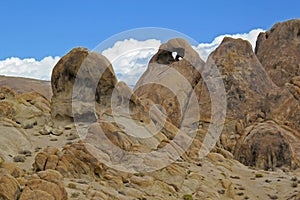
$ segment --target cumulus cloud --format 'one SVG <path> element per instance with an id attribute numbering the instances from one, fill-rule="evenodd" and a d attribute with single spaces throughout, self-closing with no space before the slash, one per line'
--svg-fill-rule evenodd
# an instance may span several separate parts
<path id="1" fill-rule="evenodd" d="M 143 41 L 139 41 L 135 39 L 128 39 L 116 42 L 112 47 L 100 52 L 109 59 L 113 66 L 118 79 L 125 82 L 129 85 L 133 87 L 147 67 L 147 65 L 150 59 L 157 51 L 161 44 L 161 40 L 151 39 Z M 34 59 L 35 58 L 22 59 L 14 57 L 1 61 L 0 62 L 0 74 L 10 76 L 19 76 L 38 79 L 50 80 L 51 74 L 53 68 L 60 58 L 58 57 L 53 57 L 49 56 L 39 61 Z M 261 29 L 255 29 L 247 33 L 231 35 L 227 34 L 216 37 L 211 43 L 201 43 L 197 46 L 193 47 L 200 55 L 203 60 L 206 60 L 208 56 L 221 42 L 225 36 L 236 38 L 241 38 L 249 41 L 255 49 L 256 39 L 259 33 L 265 31 Z"/>
<path id="2" fill-rule="evenodd" d="M 246 40 L 248 40 L 251 44 L 253 48 L 254 49 L 256 45 L 256 40 L 259 33 L 265 31 L 262 29 L 253 29 L 255 30 L 251 30 L 249 33 L 237 34 L 231 35 L 229 34 L 221 35 L 217 37 L 210 43 L 200 43 L 197 47 L 193 47 L 199 54 L 202 59 L 205 60 L 206 60 L 210 53 L 216 49 L 222 41 L 224 37 L 240 38 Z"/>
<path id="3" fill-rule="evenodd" d="M 53 57 L 49 56 L 39 61 L 33 58 L 19 59 L 21 58 L 14 57 L 8 58 L 4 60 L 0 61 L 0 74 L 2 75 L 11 76 L 24 77 L 37 79 L 46 80 L 50 80 L 51 78 L 51 73 L 53 68 L 60 58 L 58 57 Z"/>
<path id="4" fill-rule="evenodd" d="M 110 48 L 103 51 L 102 54 L 108 58 L 112 64 L 119 80 L 126 82 L 129 86 L 134 86 L 139 78 L 145 70 L 150 59 L 158 50 L 159 46 L 161 45 L 161 41 L 155 39 L 151 39 L 143 41 L 139 41 L 134 39 L 125 39 L 127 40 L 117 42 Z"/>

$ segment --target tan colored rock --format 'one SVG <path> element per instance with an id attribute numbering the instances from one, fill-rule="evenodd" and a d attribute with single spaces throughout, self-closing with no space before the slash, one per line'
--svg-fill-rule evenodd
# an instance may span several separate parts
<path id="1" fill-rule="evenodd" d="M 10 175 L 4 175 L 0 177 L 0 199 L 6 200 L 17 199 L 20 193 L 20 188 L 19 184 L 15 178 Z"/>
<path id="2" fill-rule="evenodd" d="M 35 170 L 38 171 L 44 170 L 44 168 L 45 168 L 48 157 L 48 154 L 45 152 L 40 152 L 36 155 L 35 160 L 35 161 L 33 165 Z"/>
<path id="3" fill-rule="evenodd" d="M 39 124 L 44 124 L 48 122 L 50 117 L 50 104 L 48 100 L 43 96 L 36 92 L 25 93 L 21 94 L 17 94 L 10 88 L 4 85 L 0 90 L 0 98 L 1 96 L 0 105 L 0 117 L 5 117 L 10 119 L 22 125 L 25 129 L 29 129 Z"/>
<path id="4" fill-rule="evenodd" d="M 91 52 L 84 48 L 75 48 L 62 58 L 56 65 L 53 70 L 51 80 L 53 95 L 51 103 L 51 109 L 52 117 L 56 119 L 66 118 L 73 119 L 72 98 L 74 95 L 74 100 L 78 103 L 74 109 L 76 109 L 76 117 L 86 121 L 95 121 L 95 117 L 90 111 L 90 107 L 95 101 L 99 103 L 104 107 L 110 104 L 111 93 L 117 81 L 112 67 L 108 60 L 103 56 L 97 53 Z M 73 91 L 74 82 L 76 85 L 76 91 Z"/>
<path id="5" fill-rule="evenodd" d="M 185 111 L 191 92 L 200 79 L 200 75 L 199 71 L 202 66 L 203 68 L 204 63 L 199 56 L 185 40 L 181 39 L 173 39 L 160 46 L 159 51 L 151 59 L 148 68 L 137 83 L 134 90 L 138 97 L 142 99 L 149 99 L 153 102 L 161 107 L 161 112 L 166 114 L 168 121 L 179 127 L 181 124 Z M 175 58 L 173 57 L 172 53 L 177 54 Z"/>
<path id="6" fill-rule="evenodd" d="M 58 172 L 54 170 L 47 170 L 38 173 L 38 177 L 33 176 L 28 180 L 24 189 L 20 197 L 20 199 L 26 200 L 33 199 L 44 199 L 65 200 L 67 199 L 67 193 L 64 187 L 62 180 L 62 175 Z"/>
<path id="7" fill-rule="evenodd" d="M 49 155 L 47 159 L 47 162 L 45 166 L 45 169 L 55 169 L 58 163 L 59 159 L 57 155 Z"/>
<path id="8" fill-rule="evenodd" d="M 284 21 L 286 22 L 277 23 L 269 30 L 259 35 L 257 41 L 255 51 L 258 58 L 270 76 L 273 81 L 280 87 L 284 86 L 285 84 L 290 82 L 293 77 L 300 75 L 300 54 L 299 50 L 300 44 L 300 19 L 293 19 L 295 20 Z"/>
<path id="9" fill-rule="evenodd" d="M 294 169 L 300 166 L 300 155 L 298 150 L 300 147 L 300 137 L 299 133 L 291 130 L 287 130 L 279 126 L 275 123 L 271 121 L 266 122 L 262 123 L 248 127 L 245 132 L 240 139 L 234 152 L 235 158 L 244 164 L 250 166 L 265 170 L 279 168 L 287 168 Z"/>
<path id="10" fill-rule="evenodd" d="M 102 164 L 89 153 L 83 143 L 75 143 L 71 145 L 66 145 L 62 151 L 59 151 L 55 148 L 50 147 L 45 149 L 41 152 L 36 155 L 34 164 L 33 164 L 35 171 L 42 171 L 48 169 L 56 170 L 61 173 L 65 177 L 71 177 L 78 178 L 83 177 L 92 178 L 101 174 Z"/>
<path id="11" fill-rule="evenodd" d="M 226 118 L 219 145 L 231 152 L 233 151 L 236 143 L 236 139 L 243 128 L 266 116 L 262 113 L 261 103 L 269 91 L 276 87 L 256 57 L 249 42 L 241 39 L 234 39 L 225 37 L 219 47 L 211 53 L 206 63 L 202 74 L 208 79 L 215 76 L 211 70 L 213 65 L 218 69 L 224 84 L 226 95 L 227 104 L 221 99 L 215 97 L 217 105 L 214 106 L 215 111 L 214 116 L 221 119 L 224 114 L 221 108 L 225 103 L 227 107 L 226 114 Z M 211 122 L 212 113 L 211 106 L 212 106 L 211 97 L 205 84 L 201 80 L 196 87 L 197 94 L 198 94 L 201 121 L 203 121 L 204 129 L 207 129 L 208 123 Z"/>
<path id="12" fill-rule="evenodd" d="M 55 200 L 55 197 L 54 197 L 50 194 L 44 191 L 40 190 L 32 190 L 27 187 L 23 190 L 21 197 L 20 195 L 20 200 Z"/>

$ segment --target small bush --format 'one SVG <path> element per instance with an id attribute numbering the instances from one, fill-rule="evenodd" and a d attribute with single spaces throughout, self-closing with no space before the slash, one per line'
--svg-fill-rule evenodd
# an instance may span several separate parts
<path id="1" fill-rule="evenodd" d="M 193 200 L 193 198 L 191 194 L 185 194 L 184 196 L 183 194 L 183 199 L 186 200 Z"/>
<path id="2" fill-rule="evenodd" d="M 263 176 L 263 174 L 258 173 L 254 175 L 256 176 L 254 177 L 258 178 L 262 178 Z"/>
<path id="3" fill-rule="evenodd" d="M 76 189 L 76 184 L 72 183 L 69 183 L 68 186 L 68 188 L 75 189 Z"/>

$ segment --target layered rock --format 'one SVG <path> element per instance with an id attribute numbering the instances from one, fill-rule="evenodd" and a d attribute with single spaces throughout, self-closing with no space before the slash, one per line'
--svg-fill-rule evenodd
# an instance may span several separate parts
<path id="1" fill-rule="evenodd" d="M 35 175 L 34 175 L 27 180 L 25 186 L 22 191 L 20 195 L 20 200 L 36 200 L 45 199 L 62 200 L 66 200 L 68 195 L 66 190 L 63 184 L 63 179 L 62 175 L 58 172 L 53 170 L 48 170 L 39 172 Z"/>
<path id="2" fill-rule="evenodd" d="M 18 197 L 20 194 L 21 189 L 19 184 L 15 178 L 10 175 L 7 174 L 0 177 L 0 198 L 5 200 L 14 199 L 18 199 Z"/>
<path id="3" fill-rule="evenodd" d="M 83 143 L 73 143 L 75 144 L 65 146 L 61 152 L 56 148 L 47 148 L 43 151 L 37 154 L 35 158 L 35 161 L 33 165 L 36 172 L 41 171 L 49 169 L 56 170 L 61 173 L 65 177 L 70 177 L 79 178 L 81 177 L 92 178 L 99 175 L 101 172 L 102 164 L 89 153 Z"/>
<path id="4" fill-rule="evenodd" d="M 9 87 L 3 86 L 0 91 L 0 117 L 2 117 L 10 119 L 21 125 L 26 129 L 28 128 L 32 128 L 33 126 L 40 125 L 44 124 L 48 122 L 50 118 L 50 103 L 45 97 L 40 94 L 36 92 L 31 92 L 27 93 L 17 94 Z"/>
<path id="5" fill-rule="evenodd" d="M 90 112 L 92 105 L 96 102 L 104 106 L 110 103 L 110 99 L 112 91 L 117 81 L 112 67 L 108 60 L 103 56 L 94 52 L 90 52 L 84 48 L 75 48 L 62 58 L 53 69 L 51 80 L 53 95 L 51 102 L 51 112 L 53 119 L 73 119 L 73 114 L 79 115 L 77 117 L 87 121 L 95 121 L 95 115 Z M 72 105 L 73 101 L 77 102 L 76 106 L 72 110 Z"/>
<path id="6" fill-rule="evenodd" d="M 295 19 L 275 24 L 271 29 L 266 32 L 260 34 L 258 37 L 255 51 L 258 58 L 267 71 L 274 82 L 280 87 L 284 86 L 285 84 L 290 82 L 293 77 L 300 75 L 300 19 Z"/>
<path id="7" fill-rule="evenodd" d="M 62 176 L 59 172 L 52 170 L 41 171 L 36 174 L 30 174 L 25 175 L 24 171 L 13 164 L 8 163 L 4 163 L 0 168 L 0 198 L 7 200 L 13 199 L 28 200 L 37 200 L 44 199 L 51 200 L 49 199 L 58 200 L 67 200 L 67 193 L 63 184 Z"/>

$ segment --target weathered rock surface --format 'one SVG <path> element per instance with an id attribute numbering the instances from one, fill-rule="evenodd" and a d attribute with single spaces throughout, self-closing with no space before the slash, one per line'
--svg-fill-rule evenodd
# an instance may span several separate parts
<path id="1" fill-rule="evenodd" d="M 25 187 L 24 187 L 20 196 L 20 200 L 37 200 L 44 199 L 51 200 L 49 199 L 58 200 L 66 200 L 68 196 L 67 192 L 63 184 L 63 178 L 61 174 L 57 171 L 48 169 L 49 170 L 38 172 L 37 175 L 33 176 L 26 181 Z"/>
<path id="2" fill-rule="evenodd" d="M 20 193 L 20 186 L 16 179 L 10 175 L 4 175 L 0 177 L 0 198 L 4 200 L 17 199 Z"/>
<path id="3" fill-rule="evenodd" d="M 300 162 L 299 148 L 300 150 L 300 135 L 296 131 L 288 130 L 288 127 L 281 127 L 271 121 L 261 123 L 247 127 L 239 140 L 239 144 L 237 146 L 234 153 L 237 160 L 241 161 L 245 165 L 267 170 L 270 169 L 275 170 L 275 168 L 289 168 L 294 169 L 299 167 Z"/>
<path id="4" fill-rule="evenodd" d="M 3 86 L 0 90 L 0 117 L 11 119 L 17 123 L 22 125 L 22 127 L 26 129 L 31 128 L 39 124 L 41 125 L 47 123 L 50 119 L 50 104 L 48 100 L 43 96 L 37 92 L 33 92 L 18 94 L 15 93 L 14 90 L 7 86 Z"/>
<path id="5" fill-rule="evenodd" d="M 236 140 L 241 132 L 245 127 L 258 120 L 264 120 L 265 116 L 261 108 L 261 102 L 269 91 L 276 87 L 256 57 L 249 42 L 241 39 L 234 39 L 225 37 L 219 47 L 210 55 L 204 68 L 203 74 L 211 74 L 210 70 L 212 65 L 217 67 L 223 80 L 227 99 L 227 104 L 226 119 L 220 141 L 220 145 L 227 150 L 232 152 L 235 147 Z M 207 88 L 203 82 L 199 82 L 196 88 L 198 94 L 200 94 L 199 99 L 199 103 L 201 120 L 205 123 L 210 122 L 211 114 L 211 98 Z M 219 102 L 219 106 L 226 102 Z M 213 113 L 216 115 L 220 115 L 220 113 Z"/>
<path id="6" fill-rule="evenodd" d="M 142 99 L 151 99 L 154 103 L 162 106 L 161 111 L 167 115 L 167 120 L 178 127 L 180 126 L 192 91 L 200 79 L 200 68 L 203 67 L 204 63 L 199 56 L 185 40 L 181 39 L 173 39 L 161 45 L 158 52 L 152 57 L 146 71 L 137 83 L 134 90 L 138 97 Z"/>
<path id="7" fill-rule="evenodd" d="M 54 119 L 73 119 L 72 99 L 78 103 L 76 107 L 76 113 L 80 119 L 88 121 L 90 120 L 95 121 L 95 116 L 90 111 L 90 107 L 95 102 L 99 103 L 104 106 L 110 103 L 111 94 L 114 87 L 117 82 L 112 66 L 106 58 L 98 53 L 90 52 L 84 48 L 75 48 L 62 58 L 53 69 L 51 80 L 53 95 L 51 102 L 51 114 Z M 75 88 L 73 92 L 74 84 L 77 86 Z"/>
<path id="8" fill-rule="evenodd" d="M 59 171 L 64 177 L 82 178 L 81 177 L 93 178 L 101 173 L 102 164 L 89 153 L 86 149 L 85 145 L 82 143 L 75 143 L 70 145 L 65 146 L 63 150 L 61 151 L 56 148 L 50 148 L 52 147 L 47 148 L 43 151 L 38 153 L 35 158 L 35 161 L 33 165 L 36 172 L 50 169 Z"/>
<path id="9" fill-rule="evenodd" d="M 284 86 L 285 83 L 289 83 L 293 77 L 300 75 L 300 19 L 295 19 L 275 24 L 271 29 L 266 32 L 260 34 L 258 37 L 255 51 L 258 58 L 267 71 L 273 81 L 280 87 Z"/>

